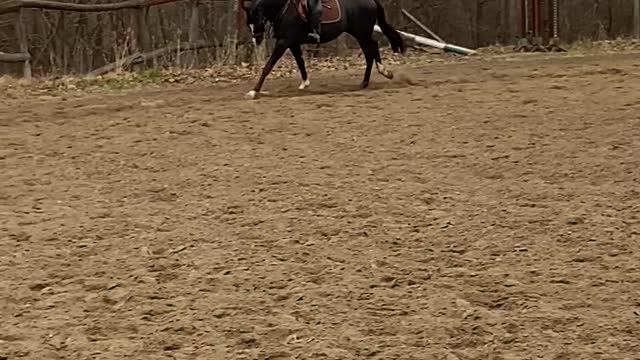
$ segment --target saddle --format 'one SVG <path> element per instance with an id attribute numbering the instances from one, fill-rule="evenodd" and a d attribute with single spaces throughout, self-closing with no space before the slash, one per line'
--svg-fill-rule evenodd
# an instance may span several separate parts
<path id="1" fill-rule="evenodd" d="M 341 0 L 321 0 L 323 9 L 320 20 L 322 24 L 326 24 L 333 23 L 340 21 L 342 16 L 339 1 Z M 297 11 L 303 21 L 308 22 L 308 7 L 307 0 L 300 0 L 297 7 Z"/>

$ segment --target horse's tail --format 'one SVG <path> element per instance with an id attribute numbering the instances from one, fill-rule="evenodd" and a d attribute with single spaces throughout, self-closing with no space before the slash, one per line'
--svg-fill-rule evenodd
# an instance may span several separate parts
<path id="1" fill-rule="evenodd" d="M 388 39 L 394 53 L 400 52 L 404 54 L 406 50 L 403 38 L 401 36 L 397 30 L 395 29 L 387 22 L 384 9 L 378 0 L 374 0 L 376 4 L 377 10 L 377 22 L 383 33 Z"/>

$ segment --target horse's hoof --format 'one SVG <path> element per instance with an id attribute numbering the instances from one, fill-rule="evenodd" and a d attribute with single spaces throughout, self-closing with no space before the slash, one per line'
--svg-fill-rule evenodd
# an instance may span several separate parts
<path id="1" fill-rule="evenodd" d="M 310 86 L 310 80 L 308 79 L 302 82 L 298 88 L 299 90 L 303 90 Z"/>
<path id="2" fill-rule="evenodd" d="M 362 81 L 360 85 L 361 90 L 362 89 L 366 89 L 368 87 L 369 83 L 368 81 Z"/>
<path id="3" fill-rule="evenodd" d="M 379 73 L 388 79 L 393 79 L 393 75 L 392 71 L 386 69 L 386 68 L 383 64 L 379 63 L 376 63 L 376 66 Z"/>
<path id="4" fill-rule="evenodd" d="M 245 94 L 245 99 L 249 100 L 253 100 L 257 98 L 258 93 L 254 90 L 252 90 Z"/>

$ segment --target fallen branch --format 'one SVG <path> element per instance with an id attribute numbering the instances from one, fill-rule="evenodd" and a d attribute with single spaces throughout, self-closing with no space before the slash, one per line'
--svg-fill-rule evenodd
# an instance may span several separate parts
<path id="1" fill-rule="evenodd" d="M 0 52 L 0 62 L 7 62 L 11 63 L 16 62 L 22 62 L 27 61 L 31 59 L 31 55 L 28 53 L 8 53 Z"/>
<path id="2" fill-rule="evenodd" d="M 98 76 L 106 74 L 122 67 L 125 68 L 138 63 L 146 62 L 166 54 L 179 51 L 187 51 L 218 46 L 217 43 L 208 41 L 200 40 L 202 41 L 191 42 L 184 42 L 172 45 L 146 53 L 137 53 L 113 63 L 104 66 L 94 70 L 89 73 L 89 76 Z"/>

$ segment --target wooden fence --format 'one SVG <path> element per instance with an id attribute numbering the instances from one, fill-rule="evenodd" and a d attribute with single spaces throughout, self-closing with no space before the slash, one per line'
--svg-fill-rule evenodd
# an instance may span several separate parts
<path id="1" fill-rule="evenodd" d="M 0 52 L 0 62 L 23 62 L 23 76 L 28 79 L 32 78 L 31 61 L 32 57 L 29 51 L 28 35 L 26 31 L 24 15 L 24 9 L 34 9 L 79 12 L 104 12 L 129 9 L 135 11 L 135 16 L 131 27 L 135 33 L 137 48 L 134 54 L 114 63 L 106 65 L 92 71 L 91 75 L 102 75 L 123 66 L 128 66 L 136 64 L 143 64 L 167 53 L 178 50 L 183 51 L 200 49 L 215 46 L 215 43 L 200 40 L 198 28 L 199 19 L 198 0 L 128 0 L 116 3 L 102 4 L 85 4 L 67 3 L 45 0 L 9 0 L 0 2 L 0 15 L 11 13 L 16 13 L 15 20 L 15 26 L 16 38 L 19 44 L 19 53 L 8 53 Z M 190 2 L 190 19 L 188 33 L 188 41 L 158 49 L 152 51 L 147 24 L 147 16 L 149 7 L 177 2 Z M 237 0 L 236 9 L 236 32 L 233 37 L 235 39 L 231 45 L 235 47 L 242 19 L 241 8 L 242 0 Z M 222 1 L 234 1 L 232 0 L 218 0 Z M 196 61 L 194 56 L 192 61 Z"/>

